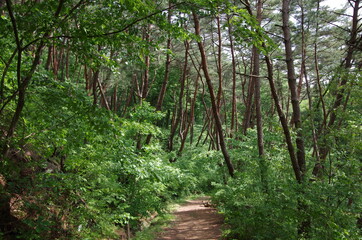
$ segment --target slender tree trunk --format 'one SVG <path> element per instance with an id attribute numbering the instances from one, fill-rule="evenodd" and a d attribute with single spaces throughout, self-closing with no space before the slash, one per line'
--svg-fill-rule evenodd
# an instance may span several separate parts
<path id="1" fill-rule="evenodd" d="M 141 104 L 143 100 L 147 98 L 148 93 L 149 89 L 149 73 L 150 61 L 150 57 L 148 53 L 145 57 L 145 67 L 142 84 L 141 91 L 141 98 L 140 96 Z M 150 26 L 152 25 L 148 25 L 147 28 L 144 33 L 144 39 L 148 42 L 150 42 Z"/>
<path id="2" fill-rule="evenodd" d="M 13 137 L 22 112 L 25 105 L 25 101 L 26 93 L 28 86 L 32 78 L 34 73 L 40 62 L 42 50 L 45 45 L 44 41 L 40 40 L 38 44 L 34 49 L 34 57 L 31 63 L 30 69 L 22 77 L 22 54 L 24 50 L 21 41 L 19 37 L 18 28 L 11 0 L 6 0 L 6 7 L 8 11 L 16 44 L 17 54 L 17 64 L 16 69 L 17 73 L 16 78 L 17 78 L 18 96 L 18 100 L 16 106 L 15 112 L 12 117 L 7 133 L 5 137 L 5 143 L 2 150 L 2 156 L 4 156 L 0 158 L 0 161 L 4 161 L 8 154 L 9 147 L 11 140 Z M 0 196 L 0 231 L 7 234 L 16 231 L 16 227 L 14 223 L 17 219 L 12 216 L 10 210 L 10 198 L 6 196 Z M 57 9 L 54 15 L 54 18 L 57 18 L 63 6 L 64 0 L 59 1 Z M 43 39 L 47 38 L 50 34 L 50 29 L 43 34 Z"/>
<path id="3" fill-rule="evenodd" d="M 97 86 L 97 84 L 99 76 L 100 71 L 98 68 L 93 74 L 92 81 L 93 97 L 93 105 L 97 105 L 98 103 Z"/>
<path id="4" fill-rule="evenodd" d="M 305 34 L 304 23 L 305 19 L 304 12 L 304 7 L 303 2 L 302 0 L 299 4 L 301 11 L 301 35 L 302 39 L 301 48 L 301 64 L 300 69 L 299 82 L 297 88 L 297 95 L 299 100 L 300 100 L 303 83 L 303 78 L 306 61 L 306 45 Z"/>
<path id="5" fill-rule="evenodd" d="M 23 78 L 21 75 L 22 65 L 22 59 L 23 47 L 21 46 L 21 42 L 18 33 L 18 29 L 16 20 L 13 11 L 12 4 L 10 0 L 6 0 L 6 4 L 7 8 L 11 21 L 15 40 L 17 48 L 18 57 L 17 62 L 17 72 L 18 94 L 18 100 L 15 112 L 12 118 L 6 137 L 9 141 L 11 137 L 12 138 L 15 131 L 16 126 L 20 118 L 21 113 L 25 104 L 25 97 L 27 88 L 30 81 L 36 69 L 40 62 L 41 53 L 43 48 L 45 44 L 44 41 L 40 41 L 35 51 L 34 58 L 30 69 Z M 64 0 L 61 0 L 58 5 L 58 7 L 55 13 L 54 17 L 57 18 L 63 6 Z M 48 31 L 42 35 L 44 39 L 50 35 L 50 31 Z M 7 150 L 6 146 L 4 152 L 6 154 Z M 9 144 L 4 144 L 7 146 Z"/>
<path id="6" fill-rule="evenodd" d="M 268 192 L 268 185 L 266 177 L 267 172 L 267 167 L 265 163 L 264 148 L 263 125 L 262 121 L 261 100 L 261 95 L 260 91 L 261 87 L 261 81 L 259 76 L 260 72 L 260 59 L 259 55 L 260 55 L 258 49 L 254 58 L 253 71 L 255 86 L 254 100 L 255 104 L 257 128 L 257 138 L 259 158 L 260 164 L 260 168 L 261 182 L 263 186 L 265 192 Z M 257 12 L 256 17 L 260 25 L 262 19 L 262 0 L 257 0 Z"/>
<path id="7" fill-rule="evenodd" d="M 359 20 L 360 0 L 356 0 L 354 1 L 350 1 L 351 5 L 354 3 L 353 8 L 352 25 L 351 27 L 349 40 L 347 41 L 348 45 L 347 52 L 346 56 L 342 64 L 345 70 L 340 76 L 341 80 L 339 84 L 338 88 L 335 94 L 335 98 L 332 109 L 329 112 L 330 114 L 328 123 L 325 130 L 322 133 L 326 136 L 334 126 L 337 118 L 337 111 L 341 106 L 343 102 L 343 99 L 345 95 L 345 88 L 348 82 L 349 78 L 349 71 L 352 66 L 353 56 L 357 46 L 356 47 L 358 32 L 360 31 Z M 320 157 L 322 162 L 325 160 L 330 150 L 330 145 L 324 144 L 320 149 Z M 315 171 L 313 172 L 317 172 L 317 169 L 315 167 Z"/>
<path id="8" fill-rule="evenodd" d="M 245 86 L 247 82 L 247 71 L 248 67 L 244 56 L 242 54 L 241 59 L 242 57 L 243 72 L 242 76 L 243 76 L 241 79 L 241 83 L 242 95 L 241 97 L 244 105 L 246 106 L 247 104 L 247 98 L 246 93 Z M 240 65 L 241 64 L 238 64 L 239 68 L 240 73 L 241 72 Z M 249 77 L 249 81 L 250 83 L 250 79 Z"/>
<path id="9" fill-rule="evenodd" d="M 88 69 L 87 65 L 84 65 L 84 76 L 86 83 L 86 91 L 89 97 L 90 95 L 91 97 L 92 92 L 91 94 L 92 84 L 92 72 L 90 68 Z"/>
<path id="10" fill-rule="evenodd" d="M 156 106 L 156 110 L 159 111 L 163 110 L 162 109 L 162 106 L 166 92 L 167 87 L 169 78 L 170 71 L 171 57 L 170 53 L 171 49 L 171 37 L 169 36 L 167 40 L 167 49 L 165 67 L 165 71 L 164 80 L 160 91 L 159 94 Z M 169 9 L 168 17 L 168 21 L 171 22 L 171 12 Z M 171 4 L 170 1 L 169 4 Z"/>
<path id="11" fill-rule="evenodd" d="M 310 120 L 312 131 L 313 147 L 314 153 L 316 157 L 316 164 L 319 165 L 320 165 L 320 153 L 318 143 L 317 133 L 316 133 L 314 121 L 314 111 L 312 105 L 312 99 L 309 81 L 308 78 L 305 65 L 304 66 L 304 71 L 303 69 L 306 84 L 308 100 L 308 104 L 310 115 Z"/>
<path id="12" fill-rule="evenodd" d="M 118 83 L 116 83 L 116 86 L 115 84 L 113 92 L 113 96 L 112 100 L 113 98 L 112 110 L 115 112 L 117 112 L 117 101 L 118 103 L 117 95 Z"/>
<path id="13" fill-rule="evenodd" d="M 217 95 L 217 105 L 219 113 L 220 113 L 221 105 L 221 100 L 223 92 L 222 83 L 223 85 L 222 68 L 222 41 L 221 32 L 220 21 L 220 17 L 219 14 L 216 18 L 217 24 L 218 44 L 217 65 L 217 69 L 219 84 Z"/>
<path id="14" fill-rule="evenodd" d="M 171 36 L 168 36 L 166 48 L 166 55 L 165 70 L 164 79 L 162 84 L 161 89 L 159 93 L 156 105 L 156 111 L 161 111 L 165 95 L 166 95 L 166 92 L 169 79 L 170 72 L 171 56 L 170 52 L 171 50 Z M 169 1 L 168 18 L 168 22 L 170 25 L 171 21 L 172 14 L 171 7 L 171 1 Z M 150 133 L 147 137 L 146 142 L 146 144 L 149 144 L 151 141 L 152 136 Z"/>
<path id="15" fill-rule="evenodd" d="M 246 104 L 246 108 L 243 121 L 243 134 L 246 135 L 247 131 L 247 130 L 250 126 L 250 124 L 252 113 L 253 101 L 253 97 L 255 90 L 255 77 L 253 76 L 252 75 L 249 79 L 248 94 Z M 254 46 L 253 45 L 252 52 L 252 67 L 254 70 L 254 66 L 255 58 L 257 58 L 258 52 L 257 48 Z"/>
<path id="16" fill-rule="evenodd" d="M 197 71 L 197 77 L 195 86 L 195 90 L 196 96 L 194 96 L 194 101 L 193 108 L 195 108 L 196 102 L 197 92 L 199 88 L 199 79 L 200 81 L 201 79 L 203 88 L 202 92 L 202 96 L 204 96 L 204 82 L 203 84 L 202 77 L 200 72 L 201 70 L 201 66 L 199 63 L 198 67 L 190 54 L 190 58 L 196 71 Z M 190 136 L 190 144 L 194 143 L 193 142 L 194 132 L 194 128 L 195 116 L 194 118 L 193 116 L 192 121 Z M 202 135 L 204 128 L 201 132 L 201 136 Z M 199 140 L 197 143 L 198 144 Z M 202 98 L 203 100 L 203 97 Z"/>
<path id="17" fill-rule="evenodd" d="M 232 59 L 232 106 L 231 119 L 230 132 L 230 136 L 232 139 L 234 132 L 234 128 L 235 128 L 237 124 L 236 121 L 237 117 L 236 100 L 236 64 L 234 47 L 234 43 L 232 35 L 232 26 L 230 23 L 230 17 L 228 17 L 229 24 L 228 29 L 229 38 L 230 44 L 230 48 Z"/>
<path id="18" fill-rule="evenodd" d="M 303 175 L 306 171 L 304 143 L 302 131 L 301 115 L 298 96 L 297 92 L 296 79 L 295 75 L 292 48 L 291 37 L 289 25 L 289 10 L 290 0 L 283 0 L 282 9 L 283 30 L 284 38 L 285 52 L 287 67 L 288 79 L 288 83 L 291 95 L 291 99 L 293 111 L 293 119 L 294 123 L 297 133 L 296 143 L 297 149 L 297 156 L 299 168 Z"/>
<path id="19" fill-rule="evenodd" d="M 65 65 L 65 76 L 68 80 L 69 78 L 69 66 L 70 50 L 69 41 L 68 41 L 66 54 Z"/>
<path id="20" fill-rule="evenodd" d="M 103 87 L 100 81 L 99 76 L 99 74 L 97 74 L 98 76 L 95 80 L 96 80 L 100 91 L 103 103 L 107 110 L 111 110 L 110 106 L 109 105 L 106 97 L 104 91 Z"/>
<path id="21" fill-rule="evenodd" d="M 283 111 L 278 97 L 276 88 L 274 83 L 273 74 L 273 66 L 271 61 L 269 57 L 267 56 L 265 57 L 268 71 L 268 78 L 272 96 L 274 101 L 275 105 L 279 118 L 281 124 L 283 129 L 285 140 L 287 144 L 288 151 L 293 169 L 294 171 L 295 177 L 298 182 L 301 183 L 302 179 L 302 177 L 298 162 L 296 157 L 294 148 L 287 120 Z"/>
<path id="22" fill-rule="evenodd" d="M 176 119 L 175 124 L 172 125 L 170 134 L 169 139 L 168 146 L 168 150 L 171 151 L 173 150 L 173 141 L 176 131 L 181 119 L 182 109 L 182 105 L 184 92 L 186 77 L 187 79 L 188 57 L 188 53 L 190 45 L 188 40 L 187 40 L 184 42 L 185 46 L 184 64 L 183 69 L 183 74 L 180 80 L 180 91 L 178 101 L 178 109 L 176 115 Z"/>
<path id="23" fill-rule="evenodd" d="M 49 47 L 48 45 L 48 49 L 47 60 L 45 66 L 45 70 L 47 70 L 47 72 L 50 68 L 52 60 L 52 51 L 53 47 L 51 44 Z"/>
<path id="24" fill-rule="evenodd" d="M 194 90 L 193 97 L 191 101 L 190 112 L 189 120 L 182 138 L 181 145 L 178 152 L 179 154 L 180 155 L 184 148 L 186 140 L 187 135 L 189 130 L 192 126 L 194 121 L 195 111 L 196 98 L 197 98 L 198 87 L 199 75 L 198 75 L 195 81 L 195 85 Z"/>
<path id="25" fill-rule="evenodd" d="M 208 70 L 208 68 L 206 56 L 203 43 L 201 41 L 197 43 L 200 51 L 202 64 L 202 67 L 208 87 L 212 106 L 213 114 L 220 142 L 220 146 L 223 154 L 226 165 L 227 165 L 230 176 L 234 177 L 234 168 L 227 150 L 223 133 L 222 126 L 220 118 L 218 111 L 217 104 L 210 76 Z M 198 17 L 194 11 L 193 14 L 195 26 L 195 34 L 200 37 L 200 25 Z"/>

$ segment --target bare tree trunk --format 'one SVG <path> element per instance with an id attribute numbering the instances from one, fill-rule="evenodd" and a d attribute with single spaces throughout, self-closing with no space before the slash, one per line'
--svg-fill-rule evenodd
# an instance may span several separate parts
<path id="1" fill-rule="evenodd" d="M 181 145 L 178 152 L 180 155 L 183 150 L 185 145 L 187 135 L 189 130 L 192 126 L 194 121 L 195 111 L 196 98 L 197 98 L 198 87 L 199 75 L 198 75 L 195 81 L 195 85 L 194 90 L 193 97 L 191 101 L 190 111 L 190 115 L 189 119 L 188 124 L 182 138 Z"/>
<path id="2" fill-rule="evenodd" d="M 98 77 L 95 79 L 98 84 L 99 89 L 101 94 L 102 100 L 107 110 L 111 110 L 109 106 L 108 102 L 105 95 L 103 87 L 99 79 L 99 73 L 98 75 L 97 73 Z"/>
<path id="3" fill-rule="evenodd" d="M 203 43 L 202 42 L 198 42 L 198 46 L 200 51 L 202 64 L 202 67 L 208 87 L 212 105 L 213 114 L 218 133 L 219 138 L 220 142 L 220 146 L 223 154 L 226 165 L 227 165 L 230 176 L 234 177 L 234 168 L 227 150 L 223 133 L 222 126 L 220 118 L 218 111 L 216 100 L 210 76 L 208 70 L 207 60 L 206 57 Z M 197 15 L 194 11 L 193 14 L 195 26 L 195 34 L 200 37 L 200 25 L 199 20 Z"/>
<path id="4" fill-rule="evenodd" d="M 268 70 L 268 78 L 272 96 L 274 101 L 275 105 L 279 118 L 280 122 L 282 126 L 285 138 L 285 140 L 287 144 L 288 151 L 295 176 L 296 180 L 300 183 L 302 182 L 302 177 L 297 159 L 295 153 L 289 128 L 287 120 L 284 114 L 278 97 L 276 88 L 274 83 L 273 74 L 273 68 L 272 63 L 269 57 L 267 56 L 265 57 Z"/>
<path id="5" fill-rule="evenodd" d="M 69 41 L 68 41 L 66 54 L 65 65 L 65 76 L 68 80 L 69 78 L 69 66 L 70 50 Z"/>
<path id="6" fill-rule="evenodd" d="M 255 77 L 251 76 L 249 79 L 248 94 L 246 104 L 246 108 L 243 121 L 243 134 L 246 135 L 247 131 L 247 130 L 250 126 L 251 117 L 252 113 L 253 100 L 253 96 L 255 91 Z M 252 52 L 252 63 L 254 64 L 256 58 L 258 54 L 257 52 L 257 48 L 254 46 L 253 45 Z M 253 69 L 255 68 L 252 65 Z"/>
<path id="7" fill-rule="evenodd" d="M 92 81 L 93 97 L 93 105 L 97 105 L 98 101 L 97 92 L 97 84 L 99 76 L 100 71 L 98 68 L 93 74 Z"/>
<path id="8" fill-rule="evenodd" d="M 84 78 L 86 82 L 86 91 L 89 97 L 90 95 L 91 97 L 92 81 L 92 72 L 90 68 L 88 69 L 87 65 L 84 65 Z"/>
<path id="9" fill-rule="evenodd" d="M 310 119 L 312 131 L 313 147 L 314 153 L 316 157 L 316 165 L 320 165 L 320 153 L 318 143 L 317 133 L 316 133 L 314 121 L 314 116 L 312 104 L 312 100 L 310 87 L 307 74 L 305 64 L 304 67 L 304 71 L 303 69 L 306 84 L 308 100 L 308 105 L 311 116 Z"/>
<path id="10" fill-rule="evenodd" d="M 301 11 L 301 33 L 302 37 L 301 50 L 301 64 L 300 69 L 299 82 L 297 88 L 297 95 L 299 100 L 300 100 L 303 83 L 303 78 L 306 61 L 306 48 L 305 37 L 304 20 L 305 16 L 304 15 L 304 7 L 303 2 L 302 0 L 299 4 Z"/>
<path id="11" fill-rule="evenodd" d="M 142 84 L 141 90 L 141 94 L 140 98 L 141 104 L 143 100 L 147 98 L 148 93 L 149 89 L 149 73 L 150 61 L 150 57 L 148 53 L 145 57 L 145 67 Z M 148 42 L 150 42 L 150 36 L 149 32 L 150 30 L 150 25 L 148 25 L 146 30 L 144 32 L 144 39 Z"/>
<path id="12" fill-rule="evenodd" d="M 117 112 L 117 101 L 118 103 L 117 95 L 118 83 L 116 83 L 115 87 L 114 85 L 113 95 L 112 100 L 113 98 L 112 102 L 113 102 L 112 106 L 112 110 L 115 112 Z"/>
<path id="13" fill-rule="evenodd" d="M 171 151 L 173 150 L 173 139 L 181 119 L 182 109 L 182 104 L 184 92 L 186 78 L 188 73 L 187 74 L 188 60 L 188 53 L 190 45 L 188 40 L 187 40 L 184 42 L 185 46 L 184 64 L 183 69 L 183 74 L 180 80 L 180 91 L 178 101 L 178 109 L 176 115 L 176 119 L 175 124 L 172 125 L 170 134 L 169 139 L 168 146 L 168 150 Z"/>
<path id="14" fill-rule="evenodd" d="M 264 157 L 264 145 L 263 128 L 261 106 L 261 95 L 260 91 L 261 87 L 261 83 L 259 75 L 260 73 L 260 64 L 259 51 L 257 50 L 254 58 L 253 71 L 255 86 L 255 91 L 254 96 L 256 115 L 257 137 L 258 149 L 260 165 L 260 169 L 261 181 L 264 191 L 268 193 L 268 185 L 266 177 L 267 171 L 266 173 L 267 168 Z M 262 0 L 257 0 L 257 12 L 256 17 L 260 25 L 262 19 Z"/>
<path id="15" fill-rule="evenodd" d="M 47 72 L 50 68 L 52 60 L 52 47 L 53 49 L 52 45 L 50 46 L 48 46 L 48 50 L 47 59 L 45 66 L 45 70 L 47 70 Z"/>
<path id="16" fill-rule="evenodd" d="M 358 25 L 359 21 L 360 0 L 356 0 L 354 1 L 350 1 L 350 4 L 354 3 L 353 8 L 352 24 L 350 32 L 350 37 L 348 41 L 347 40 L 348 45 L 347 52 L 346 56 L 342 64 L 345 70 L 340 76 L 341 80 L 335 94 L 335 98 L 332 109 L 327 113 L 330 114 L 329 120 L 325 130 L 321 134 L 327 135 L 334 126 L 335 122 L 337 118 L 337 109 L 341 107 L 343 99 L 345 95 L 345 88 L 348 82 L 349 76 L 349 71 L 352 66 L 353 54 L 355 52 L 357 45 L 356 47 L 358 33 L 360 29 Z M 320 149 L 320 157 L 322 162 L 325 160 L 330 150 L 330 146 L 324 144 Z"/>
<path id="17" fill-rule="evenodd" d="M 166 48 L 166 56 L 165 69 L 164 80 L 162 84 L 161 89 L 159 93 L 156 105 L 156 111 L 161 111 L 168 84 L 170 71 L 171 57 L 170 50 L 171 52 L 171 38 L 172 37 L 168 36 Z M 171 1 L 169 1 L 168 18 L 168 22 L 170 25 L 171 21 L 172 12 L 171 9 Z M 146 144 L 149 144 L 151 141 L 152 136 L 150 133 L 147 137 L 146 142 Z"/>
<path id="18" fill-rule="evenodd" d="M 163 102 L 165 96 L 168 83 L 170 70 L 171 58 L 170 52 L 171 48 L 171 37 L 169 36 L 167 40 L 167 49 L 165 67 L 165 71 L 164 80 L 160 91 L 159 94 L 156 106 L 156 110 L 161 111 Z M 171 20 L 171 10 L 169 10 L 168 13 L 168 21 L 170 24 Z M 169 6 L 171 6 L 171 1 L 169 1 Z"/>
<path id="19" fill-rule="evenodd" d="M 30 81 L 36 69 L 40 62 L 41 53 L 43 48 L 45 44 L 44 41 L 40 41 L 35 51 L 34 59 L 33 59 L 31 67 L 24 77 L 21 76 L 22 64 L 22 59 L 23 47 L 21 46 L 21 42 L 18 34 L 18 30 L 17 23 L 13 11 L 12 4 L 10 0 L 6 0 L 6 4 L 9 14 L 11 21 L 18 53 L 17 64 L 17 72 L 18 94 L 18 100 L 15 112 L 12 118 L 6 137 L 7 141 L 11 139 L 15 131 L 16 126 L 20 118 L 21 113 L 25 104 L 25 97 L 27 88 Z M 64 0 L 61 0 L 58 5 L 57 9 L 54 16 L 57 18 L 63 6 Z M 49 36 L 50 32 L 48 31 L 42 35 L 44 39 Z M 4 147 L 4 154 L 8 153 L 7 152 L 7 147 Z M 9 144 L 5 144 L 6 146 Z"/>
<path id="20" fill-rule="evenodd" d="M 296 143 L 297 149 L 297 156 L 299 168 L 303 175 L 306 171 L 304 143 L 302 131 L 301 115 L 300 111 L 299 100 L 297 92 L 296 80 L 294 68 L 293 54 L 292 51 L 291 37 L 289 25 L 289 13 L 290 9 L 289 8 L 290 0 L 283 0 L 282 9 L 283 30 L 284 36 L 284 40 L 286 60 L 287 65 L 288 79 L 288 83 L 291 95 L 291 100 L 293 111 L 293 119 L 294 123 L 297 133 Z"/>
<path id="21" fill-rule="evenodd" d="M 234 44 L 232 34 L 232 26 L 229 22 L 228 31 L 230 44 L 230 48 L 232 59 L 232 108 L 231 119 L 230 132 L 230 136 L 232 139 L 234 132 L 234 128 L 236 127 L 237 123 L 236 124 L 237 119 L 236 98 L 236 65 L 234 48 Z M 230 16 L 228 19 L 228 21 L 230 20 Z"/>
<path id="22" fill-rule="evenodd" d="M 11 0 L 6 0 L 6 7 L 9 14 L 10 19 L 16 45 L 17 53 L 17 63 L 16 68 L 17 88 L 18 99 L 16 106 L 15 112 L 12 117 L 7 133 L 6 133 L 4 145 L 2 149 L 2 156 L 4 156 L 0 158 L 0 161 L 4 161 L 5 158 L 8 154 L 9 147 L 11 140 L 13 137 L 22 112 L 25 105 L 25 99 L 28 86 L 34 74 L 34 73 L 40 62 L 41 54 L 45 44 L 43 40 L 41 40 L 38 44 L 34 49 L 34 57 L 31 63 L 31 67 L 27 71 L 23 77 L 22 74 L 22 54 L 24 50 L 22 43 L 19 37 L 18 27 L 13 9 Z M 10 197 L 4 196 L 0 196 L 0 231 L 7 234 L 16 231 L 16 226 L 14 226 L 14 221 L 18 223 L 11 214 L 10 209 Z M 64 0 L 60 0 L 58 4 L 57 10 L 55 11 L 54 18 L 57 18 L 63 6 Z M 45 39 L 50 35 L 50 29 L 43 34 L 42 38 Z"/>
<path id="23" fill-rule="evenodd" d="M 220 22 L 220 18 L 219 14 L 216 18 L 217 24 L 218 43 L 217 65 L 217 69 L 219 84 L 219 86 L 217 94 L 217 105 L 219 113 L 220 113 L 221 105 L 221 100 L 223 92 L 222 83 L 223 83 L 222 70 L 222 42 L 221 31 Z"/>

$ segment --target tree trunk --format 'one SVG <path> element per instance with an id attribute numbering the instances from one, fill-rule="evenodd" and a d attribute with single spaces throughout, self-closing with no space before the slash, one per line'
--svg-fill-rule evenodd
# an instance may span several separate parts
<path id="1" fill-rule="evenodd" d="M 290 9 L 289 8 L 290 0 L 283 0 L 282 9 L 283 30 L 284 38 L 285 52 L 287 67 L 288 83 L 291 95 L 291 100 L 293 112 L 293 117 L 292 117 L 297 133 L 296 143 L 297 149 L 297 156 L 299 168 L 301 170 L 302 176 L 306 172 L 305 155 L 304 143 L 302 131 L 301 115 L 300 111 L 299 100 L 297 92 L 296 80 L 294 68 L 293 54 L 292 51 L 291 37 L 289 25 L 289 13 Z"/>
<path id="2" fill-rule="evenodd" d="M 143 80 L 142 83 L 140 100 L 141 102 L 146 99 L 148 94 L 149 88 L 149 73 L 150 61 L 150 57 L 148 53 L 145 57 L 145 68 L 142 80 Z M 149 24 L 145 30 L 144 33 L 144 40 L 148 42 L 150 42 L 150 33 L 149 35 L 151 25 Z"/>
<path id="3" fill-rule="evenodd" d="M 334 126 L 334 124 L 337 118 L 337 109 L 341 107 L 342 103 L 345 93 L 345 86 L 347 85 L 349 77 L 349 71 L 352 66 L 353 54 L 356 49 L 357 38 L 360 27 L 358 26 L 359 18 L 360 0 L 351 1 L 349 2 L 354 2 L 353 10 L 352 23 L 349 40 L 347 42 L 348 44 L 347 53 L 342 65 L 346 71 L 341 74 L 341 81 L 335 94 L 335 98 L 332 109 L 329 111 L 330 115 L 328 123 L 325 130 L 321 134 L 327 135 L 331 130 Z M 330 146 L 324 144 L 320 149 L 320 157 L 322 162 L 325 160 L 330 150 Z M 316 165 L 313 172 L 317 173 L 319 171 L 315 168 L 319 166 Z"/>
<path id="4" fill-rule="evenodd" d="M 171 57 L 170 50 L 171 52 L 171 38 L 172 37 L 168 36 L 166 48 L 166 55 L 165 70 L 164 79 L 162 84 L 161 89 L 159 93 L 156 105 L 156 111 L 161 111 L 168 84 L 170 71 Z M 171 7 L 171 1 L 169 1 L 168 18 L 168 23 L 171 24 L 171 18 L 172 14 Z M 147 137 L 146 142 L 146 144 L 149 144 L 151 141 L 152 136 L 150 133 Z"/>
<path id="5" fill-rule="evenodd" d="M 266 174 L 267 167 L 265 163 L 263 130 L 261 106 L 261 95 L 260 91 L 261 87 L 261 83 L 259 75 L 260 73 L 260 61 L 259 52 L 257 49 L 254 58 L 253 71 L 255 86 L 254 100 L 255 104 L 256 115 L 257 137 L 258 149 L 260 165 L 261 182 L 265 192 L 268 192 L 268 187 L 267 183 Z M 256 17 L 260 25 L 262 19 L 262 0 L 257 0 L 257 12 Z"/>
<path id="6" fill-rule="evenodd" d="M 117 101 L 118 103 L 117 94 L 118 84 L 117 82 L 115 86 L 114 86 L 112 98 L 112 110 L 115 112 L 117 112 Z"/>
<path id="7" fill-rule="evenodd" d="M 192 126 L 194 121 L 195 111 L 196 98 L 197 98 L 198 87 L 199 75 L 198 75 L 195 81 L 195 86 L 192 100 L 191 101 L 190 111 L 190 115 L 188 123 L 182 138 L 181 145 L 178 152 L 179 154 L 180 155 L 184 148 L 184 147 L 186 140 L 187 135 L 189 130 Z"/>
<path id="8" fill-rule="evenodd" d="M 295 154 L 294 148 L 287 120 L 284 114 L 278 97 L 276 88 L 274 83 L 273 74 L 273 68 L 272 63 L 269 57 L 267 56 L 265 57 L 268 71 L 268 78 L 272 96 L 274 101 L 275 105 L 279 118 L 280 122 L 282 126 L 285 138 L 285 140 L 287 144 L 288 151 L 295 176 L 296 180 L 300 183 L 302 182 L 302 176 L 300 171 L 298 162 L 296 157 Z"/>
<path id="9" fill-rule="evenodd" d="M 107 100 L 105 95 L 103 87 L 99 79 L 99 73 L 98 75 L 97 73 L 98 77 L 94 80 L 96 80 L 101 94 L 102 100 L 103 103 L 107 110 L 111 110 L 111 108 L 110 108 Z"/>
<path id="10" fill-rule="evenodd" d="M 178 105 L 175 122 L 176 123 L 171 126 L 171 130 L 169 138 L 168 146 L 168 150 L 171 151 L 173 150 L 173 141 L 176 131 L 181 119 L 182 109 L 183 96 L 184 94 L 185 82 L 187 77 L 188 57 L 188 53 L 190 45 L 188 40 L 187 39 L 184 43 L 185 47 L 184 61 L 183 70 L 183 74 L 180 80 L 180 91 L 178 101 Z"/>
<path id="11" fill-rule="evenodd" d="M 217 95 L 217 105 L 219 113 L 220 113 L 221 105 L 221 100 L 223 92 L 222 83 L 223 85 L 222 68 L 222 41 L 221 32 L 220 21 L 220 17 L 219 14 L 216 18 L 217 24 L 218 44 L 217 65 L 217 69 L 219 84 Z"/>
<path id="12" fill-rule="evenodd" d="M 202 67 L 208 87 L 212 106 L 213 115 L 218 133 L 220 144 L 221 149 L 223 154 L 226 165 L 227 165 L 230 176 L 234 177 L 234 168 L 232 163 L 228 152 L 226 146 L 221 122 L 218 111 L 217 104 L 210 76 L 208 70 L 208 68 L 206 56 L 203 43 L 199 40 L 198 45 L 201 56 Z M 194 11 L 193 14 L 195 26 L 195 34 L 200 37 L 200 27 L 199 20 L 197 15 Z"/>
<path id="13" fill-rule="evenodd" d="M 234 48 L 234 44 L 232 34 L 232 26 L 229 21 L 228 31 L 230 44 L 230 48 L 232 59 L 232 107 L 231 118 L 230 133 L 230 137 L 232 138 L 234 133 L 234 129 L 236 125 L 237 114 L 236 103 L 236 65 Z M 230 17 L 228 17 L 228 22 L 230 19 Z"/>
<path id="14" fill-rule="evenodd" d="M 248 93 L 246 103 L 246 109 L 244 114 L 243 125 L 243 134 L 246 135 L 247 131 L 247 130 L 250 126 L 251 117 L 252 113 L 253 97 L 255 90 L 255 77 L 250 75 L 249 80 Z M 258 54 L 257 52 L 257 48 L 254 46 L 253 45 L 252 52 L 252 63 L 254 64 L 256 58 Z M 255 68 L 252 65 L 253 69 Z"/>
<path id="15" fill-rule="evenodd" d="M 92 81 L 93 97 L 93 105 L 97 105 L 98 103 L 97 88 L 97 84 L 99 76 L 100 71 L 98 68 L 93 74 Z"/>

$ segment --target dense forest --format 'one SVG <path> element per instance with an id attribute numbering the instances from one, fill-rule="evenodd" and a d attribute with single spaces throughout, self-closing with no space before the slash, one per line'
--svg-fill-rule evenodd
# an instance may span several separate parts
<path id="1" fill-rule="evenodd" d="M 361 239 L 362 223 L 361 161 L 362 149 L 362 33 L 360 0 L 344 0 L 345 8 L 333 9 L 320 0 L 182 0 L 0 0 L 0 239 L 119 239 L 120 230 L 131 235 L 140 230 L 140 222 L 154 213 L 164 213 L 169 202 L 191 194 L 207 193 L 225 218 L 225 239 Z"/>

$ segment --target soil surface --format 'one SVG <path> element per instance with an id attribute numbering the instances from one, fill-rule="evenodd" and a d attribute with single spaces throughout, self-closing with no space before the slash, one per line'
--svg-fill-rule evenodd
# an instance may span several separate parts
<path id="1" fill-rule="evenodd" d="M 216 240 L 221 239 L 221 226 L 223 223 L 223 217 L 217 213 L 215 209 L 208 206 L 208 204 L 203 204 L 209 201 L 209 197 L 202 197 L 195 200 L 190 200 L 181 206 L 173 213 L 175 216 L 175 220 L 171 223 L 170 227 L 166 228 L 163 233 L 162 232 L 156 240 Z"/>

